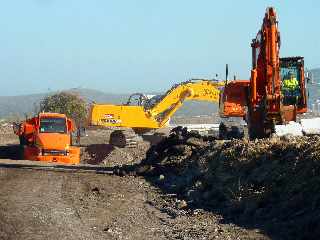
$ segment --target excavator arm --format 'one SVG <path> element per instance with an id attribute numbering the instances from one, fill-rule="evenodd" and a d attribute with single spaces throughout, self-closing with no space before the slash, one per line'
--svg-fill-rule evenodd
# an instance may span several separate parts
<path id="1" fill-rule="evenodd" d="M 219 100 L 219 94 L 220 92 L 219 87 L 224 85 L 220 82 L 216 81 L 204 80 L 193 80 L 181 83 L 175 86 L 171 89 L 162 97 L 160 101 L 147 111 L 150 116 L 156 118 L 159 124 L 159 127 L 163 127 L 167 122 L 172 115 L 183 105 L 184 101 L 192 100 L 199 101 L 207 101 L 217 103 Z"/>

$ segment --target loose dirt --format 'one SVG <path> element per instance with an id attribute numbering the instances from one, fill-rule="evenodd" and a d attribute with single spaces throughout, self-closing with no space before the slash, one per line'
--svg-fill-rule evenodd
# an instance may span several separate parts
<path id="1" fill-rule="evenodd" d="M 115 170 L 113 175 L 90 173 L 48 171 L 0 167 L 0 239 L 317 239 L 319 208 L 318 154 L 319 138 L 301 138 L 264 140 L 253 142 L 236 140 L 224 142 L 206 138 L 178 129 L 158 144 L 151 146 L 155 141 L 149 135 L 136 149 L 126 148 L 113 148 L 108 143 L 109 129 L 87 130 L 87 135 L 81 139 L 82 163 L 97 164 L 107 166 Z M 17 138 L 7 131 L 1 138 L 0 158 L 17 158 Z"/>
<path id="2" fill-rule="evenodd" d="M 151 181 L 165 191 L 175 193 L 191 208 L 202 207 L 212 212 L 222 214 L 225 221 L 236 223 L 237 225 L 262 229 L 266 233 L 274 238 L 287 239 L 320 239 L 320 152 L 320 136 L 306 137 L 288 137 L 267 139 L 251 141 L 245 140 L 220 141 L 206 139 L 197 134 L 189 133 L 185 129 L 177 128 L 172 132 L 170 136 L 155 146 L 151 147 L 147 153 L 147 157 L 135 170 L 139 175 L 149 176 Z"/>
<path id="3" fill-rule="evenodd" d="M 104 175 L 63 173 L 15 169 L 1 169 L 0 176 L 0 210 L 0 239 L 236 239 L 253 238 L 262 236 L 254 231 L 244 230 L 232 224 L 223 225 L 219 223 L 220 217 L 201 210 L 191 212 L 177 209 L 171 205 L 171 197 L 167 200 L 165 195 L 142 178 L 134 177 L 122 177 Z"/>

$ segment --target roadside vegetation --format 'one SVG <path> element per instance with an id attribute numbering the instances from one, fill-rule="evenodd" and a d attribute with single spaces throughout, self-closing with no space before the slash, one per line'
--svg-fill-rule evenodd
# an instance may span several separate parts
<path id="1" fill-rule="evenodd" d="M 50 112 L 63 113 L 67 115 L 68 117 L 73 119 L 78 127 L 84 125 L 86 121 L 88 110 L 86 101 L 83 99 L 78 95 L 71 93 L 65 92 L 61 92 L 53 95 L 48 96 L 42 99 L 40 103 L 40 107 L 39 111 L 42 112 Z"/>

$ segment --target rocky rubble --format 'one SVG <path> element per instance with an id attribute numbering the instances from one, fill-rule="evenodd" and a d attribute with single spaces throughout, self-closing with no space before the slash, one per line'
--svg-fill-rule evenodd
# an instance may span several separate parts
<path id="1" fill-rule="evenodd" d="M 204 138 L 195 133 L 188 133 L 184 128 L 176 128 L 168 137 L 155 146 L 151 147 L 147 153 L 147 157 L 136 169 L 137 174 L 147 176 L 163 190 L 170 193 L 175 193 L 186 203 L 184 207 L 197 208 L 201 207 L 214 212 L 222 213 L 226 220 L 254 228 L 258 227 L 271 234 L 275 233 L 283 239 L 320 239 L 320 137 L 316 136 L 310 137 L 288 137 L 265 139 L 252 141 L 242 140 L 221 141 Z"/>

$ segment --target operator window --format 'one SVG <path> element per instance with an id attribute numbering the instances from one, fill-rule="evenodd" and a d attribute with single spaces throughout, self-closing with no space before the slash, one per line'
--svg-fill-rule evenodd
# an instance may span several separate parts
<path id="1" fill-rule="evenodd" d="M 40 121 L 40 133 L 65 133 L 67 132 L 66 125 L 66 120 L 63 118 L 41 118 Z"/>
<path id="2" fill-rule="evenodd" d="M 284 97 L 283 103 L 286 105 L 297 104 L 301 95 L 300 90 L 300 75 L 298 69 L 295 67 L 282 67 L 280 72 L 281 78 L 281 90 Z"/>

